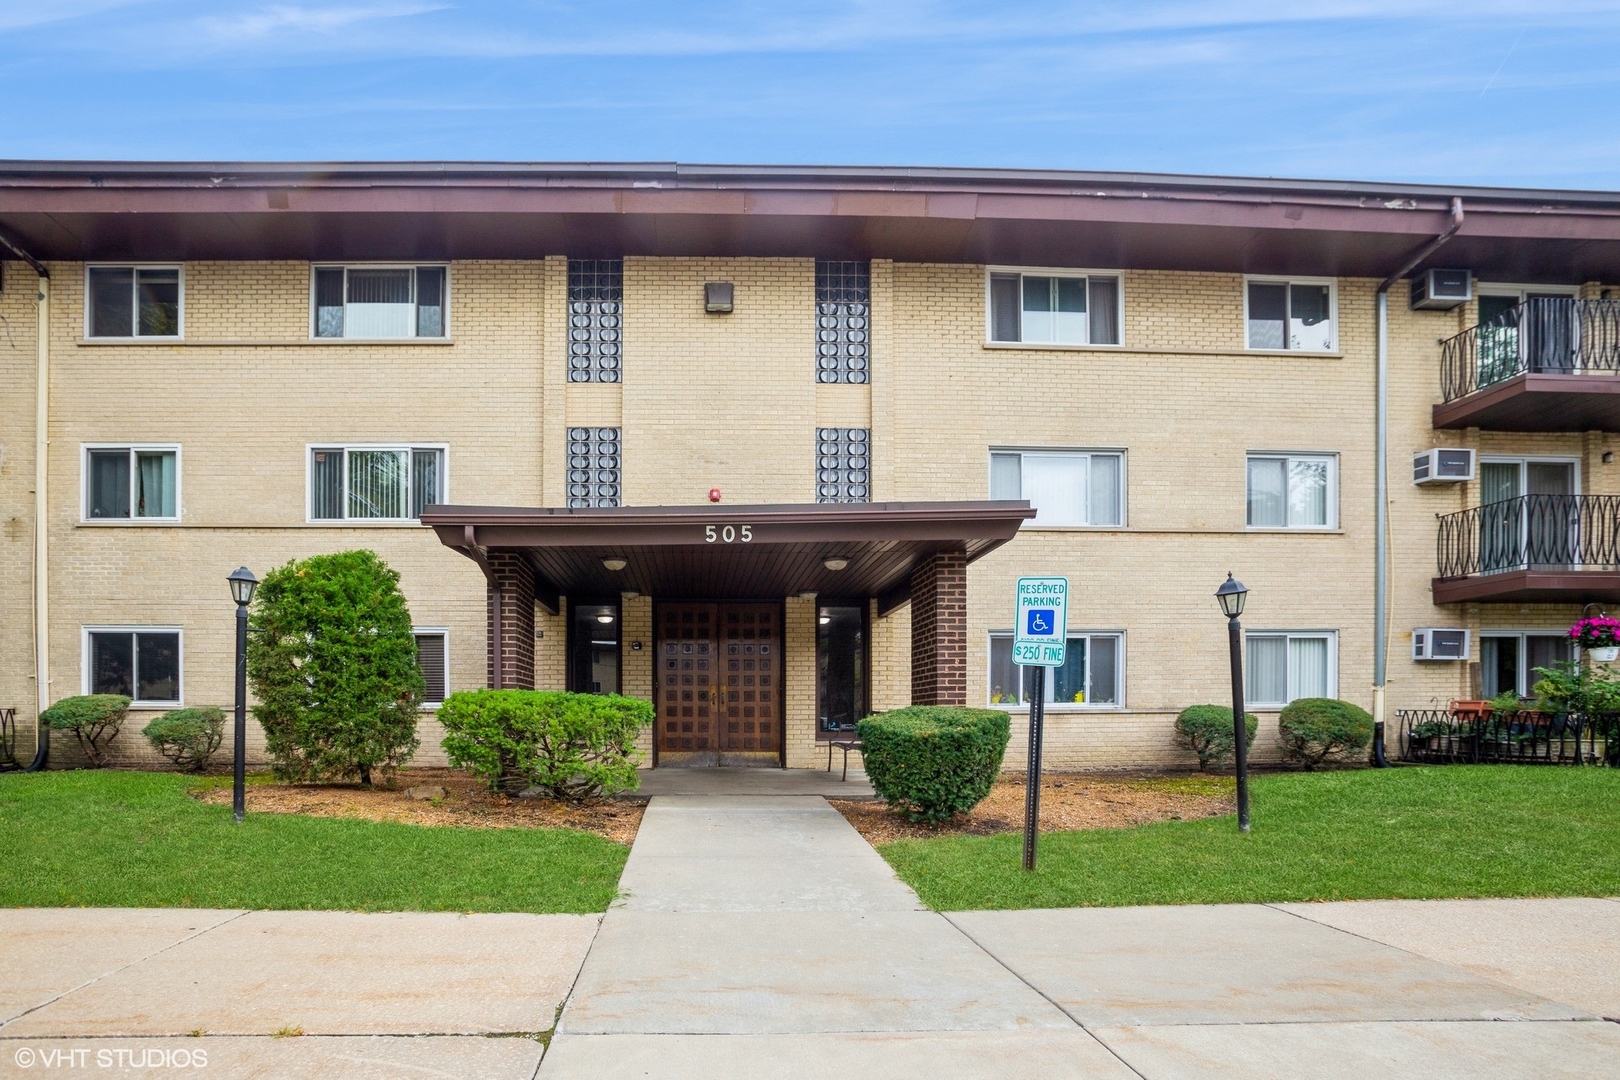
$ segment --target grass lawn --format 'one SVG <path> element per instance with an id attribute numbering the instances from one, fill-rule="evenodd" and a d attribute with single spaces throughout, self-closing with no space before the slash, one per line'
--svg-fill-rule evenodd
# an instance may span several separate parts
<path id="1" fill-rule="evenodd" d="M 901 876 L 935 910 L 1404 898 L 1620 895 L 1620 770 L 1601 768 L 1454 766 L 1266 775 L 1251 780 L 1251 834 L 1239 835 L 1233 816 L 1111 830 L 1053 833 L 1041 837 L 1037 872 L 1022 871 L 1020 834 L 895 841 L 878 849 Z"/>
<path id="2" fill-rule="evenodd" d="M 564 829 L 430 827 L 329 818 L 250 813 L 243 825 L 234 824 L 229 806 L 203 805 L 186 794 L 198 781 L 170 773 L 69 771 L 0 776 L 0 832 L 5 848 L 0 884 L 0 906 L 175 906 L 220 908 L 600 913 L 614 897 L 629 848 L 586 832 Z"/>

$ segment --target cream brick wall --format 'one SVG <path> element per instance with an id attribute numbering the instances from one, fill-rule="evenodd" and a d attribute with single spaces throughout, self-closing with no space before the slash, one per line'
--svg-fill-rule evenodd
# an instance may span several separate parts
<path id="1" fill-rule="evenodd" d="M 987 634 L 1007 628 L 1012 579 L 1022 573 L 1066 573 L 1074 585 L 1071 626 L 1126 634 L 1122 708 L 1051 711 L 1046 759 L 1054 769 L 1186 763 L 1169 726 L 1177 709 L 1228 695 L 1225 628 L 1210 594 L 1230 569 L 1251 588 L 1247 628 L 1337 630 L 1339 695 L 1371 704 L 1374 281 L 1338 282 L 1339 354 L 1320 356 L 1244 351 L 1241 275 L 1126 271 L 1124 347 L 1048 349 L 985 345 L 984 267 L 873 261 L 872 383 L 858 387 L 815 384 L 812 259 L 626 258 L 623 383 L 569 384 L 566 377 L 566 258 L 520 262 L 457 262 L 451 266 L 451 338 L 442 343 L 327 343 L 308 340 L 309 268 L 305 263 L 188 263 L 184 344 L 84 344 L 82 266 L 54 266 L 51 498 L 54 696 L 79 692 L 85 624 L 183 626 L 187 704 L 227 704 L 233 620 L 222 577 L 239 563 L 260 571 L 312 553 L 366 545 L 399 569 L 417 623 L 451 628 L 451 688 L 483 685 L 485 597 L 480 571 L 419 528 L 310 525 L 305 522 L 305 447 L 322 442 L 447 442 L 452 502 L 561 506 L 568 425 L 621 425 L 628 504 L 691 504 L 719 486 L 729 504 L 812 501 L 815 426 L 871 426 L 876 500 L 985 498 L 990 446 L 1122 447 L 1127 455 L 1127 524 L 1110 529 L 1033 529 L 969 569 L 970 704 L 985 702 Z M 1620 466 L 1600 463 L 1613 436 L 1433 432 L 1428 415 L 1438 396 L 1438 339 L 1472 324 L 1473 306 L 1451 313 L 1409 312 L 1403 283 L 1391 292 L 1391 708 L 1441 703 L 1467 690 L 1466 666 L 1409 661 L 1412 626 L 1564 628 L 1575 610 L 1474 605 L 1461 612 L 1431 605 L 1436 514 L 1474 504 L 1478 485 L 1416 489 L 1405 470 L 1411 449 L 1458 443 L 1489 453 L 1568 454 L 1582 458 L 1583 491 L 1620 491 Z M 0 301 L 0 362 L 8 407 L 0 412 L 0 604 L 0 706 L 30 702 L 28 607 L 33 344 L 31 275 L 10 263 Z M 80 445 L 128 440 L 181 443 L 183 521 L 177 526 L 123 526 L 80 522 Z M 1245 527 L 1245 453 L 1252 450 L 1323 451 L 1339 455 L 1338 529 L 1319 533 L 1248 532 Z M 814 764 L 814 604 L 787 599 L 788 763 Z M 909 701 L 909 608 L 871 621 L 872 706 L 880 710 Z M 652 598 L 625 598 L 623 670 L 626 693 L 652 695 Z M 539 615 L 536 681 L 563 686 L 567 619 Z M 736 284 L 736 312 L 722 317 L 702 311 L 702 284 L 713 279 Z M 129 760 L 142 759 L 136 716 L 119 746 Z M 1255 757 L 1272 755 L 1275 714 L 1266 714 Z M 437 760 L 437 733 L 427 722 L 419 761 Z M 1024 736 L 1016 735 L 1007 763 L 1021 768 Z"/>

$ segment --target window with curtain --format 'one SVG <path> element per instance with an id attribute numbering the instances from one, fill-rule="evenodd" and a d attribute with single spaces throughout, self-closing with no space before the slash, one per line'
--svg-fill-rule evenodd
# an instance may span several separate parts
<path id="1" fill-rule="evenodd" d="M 1491 698 L 1508 691 L 1516 692 L 1522 699 L 1531 696 L 1531 688 L 1541 678 L 1535 668 L 1549 668 L 1558 663 L 1575 659 L 1575 649 L 1567 634 L 1502 632 L 1483 632 L 1481 636 L 1481 691 L 1484 697 Z"/>
<path id="2" fill-rule="evenodd" d="M 174 266 L 93 266 L 86 269 L 86 335 L 95 338 L 178 337 L 181 333 L 181 268 Z"/>
<path id="3" fill-rule="evenodd" d="M 1121 296 L 1119 275 L 1068 275 L 991 271 L 989 285 L 990 313 L 989 324 L 991 342 L 1117 345 L 1121 343 Z"/>
<path id="4" fill-rule="evenodd" d="M 1331 632 L 1257 632 L 1246 635 L 1246 698 L 1249 705 L 1280 706 L 1300 698 L 1336 696 L 1335 645 L 1337 636 Z"/>
<path id="5" fill-rule="evenodd" d="M 130 697 L 136 705 L 177 706 L 181 701 L 181 630 L 174 628 L 88 627 L 85 632 L 88 653 L 84 691 L 88 694 L 116 694 Z"/>
<path id="6" fill-rule="evenodd" d="M 1257 528 L 1330 528 L 1336 526 L 1336 455 L 1249 454 L 1247 458 L 1247 525 Z"/>
<path id="7" fill-rule="evenodd" d="M 85 502 L 83 514 L 85 520 L 121 520 L 173 521 L 178 519 L 178 471 L 179 449 L 174 446 L 137 446 L 133 447 L 88 447 L 85 451 Z"/>
<path id="8" fill-rule="evenodd" d="M 1335 293 L 1331 282 L 1251 281 L 1247 285 L 1246 299 L 1247 315 L 1246 344 L 1249 349 L 1331 352 L 1336 349 Z"/>
<path id="9" fill-rule="evenodd" d="M 447 672 L 448 668 L 447 643 L 447 630 L 415 628 L 414 633 L 418 662 L 424 678 L 424 689 L 423 704 L 435 707 L 443 702 L 448 692 Z"/>
<path id="10" fill-rule="evenodd" d="M 1038 512 L 1032 526 L 1115 526 L 1123 524 L 1123 453 L 1119 451 L 1004 451 L 991 451 L 991 499 L 1027 499 Z"/>
<path id="11" fill-rule="evenodd" d="M 314 268 L 314 334 L 321 338 L 390 339 L 443 338 L 446 326 L 447 268 L 443 266 L 319 266 Z"/>
<path id="12" fill-rule="evenodd" d="M 328 446 L 312 448 L 309 453 L 310 519 L 315 520 L 402 521 L 419 519 L 424 507 L 445 501 L 445 449 L 441 447 Z"/>
<path id="13" fill-rule="evenodd" d="M 1123 634 L 1116 632 L 1081 632 L 1067 637 L 1064 665 L 1047 671 L 1044 699 L 1047 703 L 1079 706 L 1116 707 L 1122 704 L 1123 670 Z M 988 702 L 993 706 L 1026 706 L 1033 698 L 1033 669 L 1014 664 L 1012 654 L 1013 634 L 997 632 L 989 636 Z"/>

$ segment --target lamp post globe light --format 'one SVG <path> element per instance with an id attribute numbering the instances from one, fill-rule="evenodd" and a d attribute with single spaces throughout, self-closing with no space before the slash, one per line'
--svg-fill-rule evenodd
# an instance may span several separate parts
<path id="1" fill-rule="evenodd" d="M 1238 813 L 1240 832 L 1250 832 L 1247 780 L 1247 739 L 1244 698 L 1241 626 L 1238 620 L 1244 608 L 1248 590 L 1229 573 L 1227 579 L 1218 589 L 1215 595 L 1228 622 L 1231 675 Z"/>
<path id="2" fill-rule="evenodd" d="M 227 578 L 236 605 L 236 648 L 233 768 L 233 808 L 235 821 L 241 823 L 245 817 L 246 659 L 248 620 L 248 608 L 259 581 L 247 567 L 240 567 Z"/>

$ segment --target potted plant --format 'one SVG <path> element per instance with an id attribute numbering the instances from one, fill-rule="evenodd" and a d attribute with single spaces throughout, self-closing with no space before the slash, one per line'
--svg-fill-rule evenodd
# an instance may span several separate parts
<path id="1" fill-rule="evenodd" d="M 1608 663 L 1620 658 L 1620 621 L 1605 615 L 1579 619 L 1570 629 L 1568 636 L 1597 663 Z"/>

